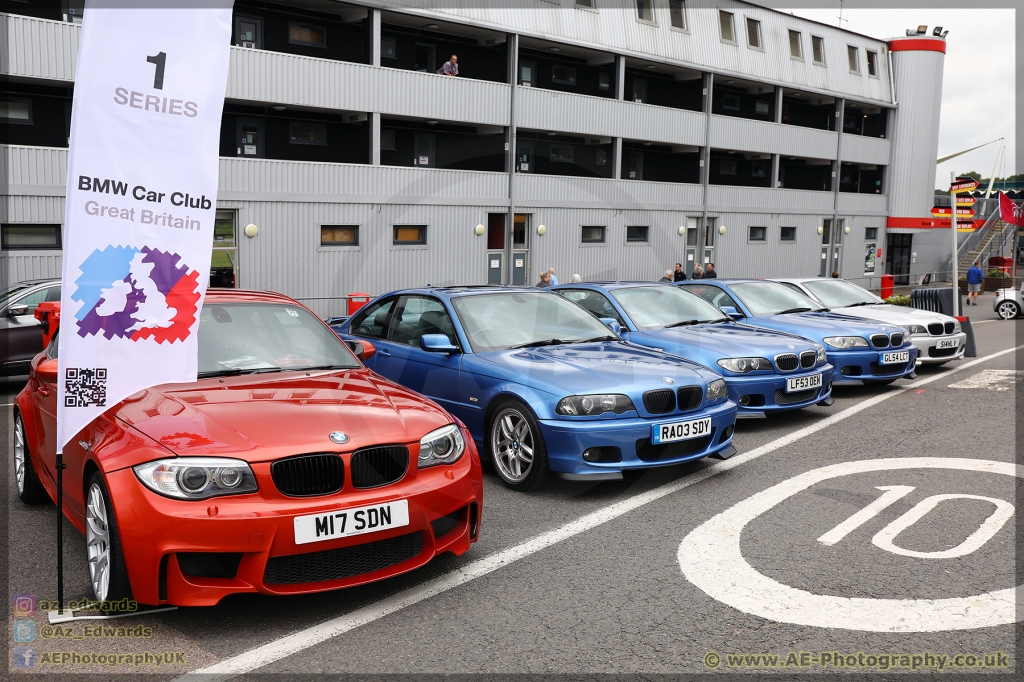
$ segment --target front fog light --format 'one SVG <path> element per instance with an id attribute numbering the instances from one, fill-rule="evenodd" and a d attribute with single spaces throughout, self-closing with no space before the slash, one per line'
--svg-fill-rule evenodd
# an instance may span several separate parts
<path id="1" fill-rule="evenodd" d="M 132 467 L 135 475 L 146 487 L 160 494 L 179 499 L 200 500 L 218 496 L 258 491 L 254 474 L 246 462 L 234 459 L 209 457 L 182 457 L 154 461 Z"/>
<path id="2" fill-rule="evenodd" d="M 465 444 L 462 434 L 458 427 L 452 424 L 433 431 L 423 437 L 420 442 L 420 451 L 418 461 L 418 468 L 425 468 L 440 464 L 451 464 L 458 460 L 464 452 Z"/>

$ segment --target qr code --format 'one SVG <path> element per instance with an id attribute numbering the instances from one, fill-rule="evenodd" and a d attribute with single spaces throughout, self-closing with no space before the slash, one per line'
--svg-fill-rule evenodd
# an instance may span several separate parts
<path id="1" fill-rule="evenodd" d="M 107 368 L 66 368 L 65 397 L 65 408 L 75 407 L 106 406 L 106 390 Z"/>

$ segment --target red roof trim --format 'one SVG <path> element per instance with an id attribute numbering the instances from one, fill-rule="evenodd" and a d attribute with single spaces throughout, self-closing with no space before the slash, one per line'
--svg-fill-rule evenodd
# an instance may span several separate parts
<path id="1" fill-rule="evenodd" d="M 934 51 L 944 53 L 946 52 L 946 41 L 943 39 L 930 39 L 913 38 L 909 39 L 896 39 L 889 42 L 890 52 L 905 51 Z"/>
<path id="2" fill-rule="evenodd" d="M 886 226 L 890 228 L 913 228 L 918 229 L 951 228 L 951 218 L 918 218 L 896 217 L 887 217 Z M 961 219 L 957 222 L 960 228 L 972 227 L 977 228 L 983 224 L 985 220 L 969 220 Z"/>

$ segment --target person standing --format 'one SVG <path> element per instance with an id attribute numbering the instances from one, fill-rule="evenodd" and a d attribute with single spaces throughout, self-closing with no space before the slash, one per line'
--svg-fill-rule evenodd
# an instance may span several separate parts
<path id="1" fill-rule="evenodd" d="M 698 263 L 696 263 L 693 268 L 692 277 L 694 279 L 701 279 L 704 275 L 704 271 L 702 266 Z"/>
<path id="2" fill-rule="evenodd" d="M 580 275 L 578 274 L 573 274 L 571 278 L 571 282 L 574 283 L 581 283 L 582 279 Z"/>
<path id="3" fill-rule="evenodd" d="M 682 263 L 675 263 L 675 269 L 673 273 L 673 281 L 682 281 L 686 280 L 686 276 L 684 271 L 682 269 Z"/>
<path id="4" fill-rule="evenodd" d="M 539 288 L 547 288 L 552 286 L 551 281 L 551 275 L 547 272 L 541 272 L 539 276 L 539 282 L 535 286 Z"/>
<path id="5" fill-rule="evenodd" d="M 704 279 L 711 278 L 716 278 L 718 277 L 717 273 L 714 268 L 714 263 L 709 262 L 703 276 Z"/>
<path id="6" fill-rule="evenodd" d="M 548 269 L 548 272 L 550 276 L 550 285 L 555 286 L 559 284 L 558 277 L 557 279 L 555 267 L 554 269 L 553 267 Z"/>
<path id="7" fill-rule="evenodd" d="M 967 273 L 968 293 L 968 304 L 976 306 L 978 296 L 981 290 L 981 285 L 983 281 L 983 273 L 980 267 L 980 262 L 976 260 Z"/>
<path id="8" fill-rule="evenodd" d="M 665 270 L 663 277 L 658 282 L 672 283 L 674 281 L 673 276 L 673 270 Z"/>
<path id="9" fill-rule="evenodd" d="M 449 60 L 442 65 L 440 69 L 438 69 L 436 73 L 448 76 L 459 76 L 458 59 L 457 55 L 452 54 Z"/>

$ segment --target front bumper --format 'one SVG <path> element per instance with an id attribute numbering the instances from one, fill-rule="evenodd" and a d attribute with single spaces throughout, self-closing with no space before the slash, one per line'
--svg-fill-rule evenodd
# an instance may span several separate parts
<path id="1" fill-rule="evenodd" d="M 921 364 L 940 363 L 956 359 L 962 359 L 966 348 L 967 334 L 962 332 L 957 334 L 938 336 L 934 336 L 919 334 L 909 338 L 918 351 L 918 357 Z M 956 347 L 940 349 L 936 347 L 940 341 L 946 341 L 952 339 L 956 341 Z"/>
<path id="2" fill-rule="evenodd" d="M 410 469 L 399 482 L 374 489 L 354 490 L 349 483 L 337 494 L 305 498 L 285 497 L 274 488 L 270 474 L 270 462 L 252 464 L 261 492 L 196 501 L 172 500 L 152 492 L 137 480 L 130 468 L 106 475 L 118 525 L 134 599 L 141 603 L 154 605 L 213 606 L 226 596 L 237 593 L 296 594 L 332 590 L 380 580 L 421 567 L 441 552 L 465 553 L 476 540 L 482 511 L 482 474 L 478 456 L 470 438 L 465 455 L 457 463 L 416 470 L 416 456 L 411 457 Z M 320 542 L 296 545 L 293 519 L 298 516 L 401 500 L 408 500 L 409 522 L 407 526 Z M 359 567 L 341 570 L 347 577 L 325 580 L 281 582 L 269 577 L 268 562 L 274 558 L 294 556 L 302 576 L 306 559 L 310 567 L 325 560 L 331 550 L 364 546 Z M 233 577 L 202 577 L 185 573 L 178 560 L 178 553 L 214 553 L 238 564 Z M 337 562 L 339 553 L 334 551 L 329 560 Z M 317 575 L 311 567 L 308 576 Z"/>
<path id="3" fill-rule="evenodd" d="M 653 418 L 602 419 L 596 420 L 543 420 L 539 421 L 547 449 L 550 468 L 553 472 L 575 476 L 618 474 L 625 470 L 668 465 L 698 459 L 730 450 L 737 410 L 735 403 L 726 400 L 714 406 L 688 412 L 678 412 Z M 712 429 L 709 436 L 663 445 L 650 444 L 653 425 L 669 422 L 697 420 L 710 416 Z M 583 452 L 591 448 L 600 448 L 608 455 L 597 462 L 588 462 L 583 459 Z"/>
<path id="4" fill-rule="evenodd" d="M 783 412 L 808 407 L 828 398 L 831 393 L 834 370 L 830 364 L 824 364 L 814 369 L 784 374 L 733 376 L 726 376 L 730 399 L 738 404 L 738 418 L 762 417 L 769 413 Z M 822 384 L 820 388 L 789 393 L 785 390 L 789 379 L 811 376 L 822 373 Z"/>
<path id="5" fill-rule="evenodd" d="M 827 350 L 828 361 L 835 367 L 833 385 L 862 385 L 906 377 L 914 373 L 919 353 L 915 346 L 905 344 L 902 348 L 877 350 L 867 349 L 847 350 L 843 351 Z M 910 355 L 909 361 L 905 363 L 882 365 L 881 361 L 883 353 L 909 351 Z"/>

